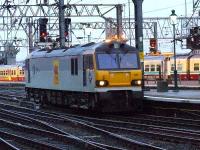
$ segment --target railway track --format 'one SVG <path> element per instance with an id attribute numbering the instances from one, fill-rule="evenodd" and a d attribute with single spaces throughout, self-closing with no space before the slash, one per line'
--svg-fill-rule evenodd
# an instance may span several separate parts
<path id="1" fill-rule="evenodd" d="M 20 150 L 18 148 L 7 141 L 6 139 L 0 138 L 0 147 L 3 149 L 16 150 Z"/>
<path id="2" fill-rule="evenodd" d="M 47 113 L 39 112 L 38 111 L 33 114 L 33 112 L 24 112 L 22 113 L 26 116 L 28 115 L 32 118 L 36 118 L 44 121 L 51 120 L 55 122 L 55 120 L 59 124 L 64 120 L 69 120 L 69 117 L 74 122 L 83 122 L 88 125 L 92 125 L 94 127 L 102 129 L 106 131 L 120 135 L 128 139 L 136 139 L 140 141 L 152 143 L 163 143 L 163 147 L 167 149 L 169 148 L 176 147 L 177 142 L 178 143 L 186 143 L 192 147 L 198 147 L 200 142 L 199 141 L 199 133 L 194 131 L 188 130 L 181 130 L 177 128 L 172 128 L 159 126 L 136 123 L 133 121 L 130 122 L 112 120 L 110 119 L 100 119 L 88 117 L 75 116 L 71 116 L 66 114 L 64 114 L 64 116 L 60 114 L 52 115 L 51 113 L 45 114 Z M 150 140 L 146 138 L 147 137 L 155 140 Z M 63 127 L 59 125 L 59 128 L 63 129 Z M 179 144 L 178 147 L 180 147 Z M 191 146 L 194 145 L 196 146 Z"/>
<path id="3" fill-rule="evenodd" d="M 148 137 L 152 139 L 156 139 L 154 141 L 148 140 L 152 143 L 157 140 L 168 142 L 168 147 L 166 147 L 167 149 L 171 147 L 176 147 L 176 144 L 179 143 L 185 144 L 186 143 L 191 144 L 196 146 L 194 147 L 198 147 L 200 146 L 199 139 L 200 135 L 200 131 L 199 131 L 188 129 L 181 129 L 173 127 L 168 127 L 169 123 L 172 119 L 176 120 L 174 119 L 176 118 L 168 118 L 169 122 L 166 122 L 165 126 L 163 126 L 164 124 L 158 126 L 158 125 L 153 125 L 153 120 L 151 120 L 149 115 L 150 124 L 152 125 L 149 125 L 147 121 L 145 124 L 145 120 L 143 123 L 143 119 L 145 115 L 140 115 L 140 119 L 138 116 L 137 118 L 137 122 L 134 118 L 130 117 L 120 117 L 112 116 L 111 118 L 107 119 L 101 119 L 89 117 L 82 116 L 78 115 L 79 116 L 72 115 L 72 118 L 77 118 L 75 119 L 80 120 L 88 122 L 92 124 L 97 127 L 109 130 L 109 131 L 125 135 L 126 137 L 131 138 L 131 137 L 135 138 L 136 137 L 131 135 L 143 135 L 144 137 Z M 192 120 L 187 120 L 179 118 L 178 121 L 182 121 L 181 122 L 185 121 L 186 124 L 187 128 L 191 127 L 192 128 L 196 125 L 194 124 L 187 124 L 186 122 L 192 122 Z M 154 122 L 158 122 L 155 124 L 159 124 L 160 120 L 162 119 L 166 119 L 165 117 L 163 118 L 158 116 L 154 116 L 154 121 Z M 193 122 L 197 123 L 200 121 L 195 121 Z M 176 121 L 170 124 L 175 124 Z M 185 124 L 178 124 L 181 125 L 183 126 Z M 67 114 L 63 116 L 69 116 Z M 155 117 L 158 117 L 156 121 Z M 122 120 L 126 120 L 127 121 L 122 121 Z M 153 116 L 150 117 L 153 118 Z M 115 120 L 112 119 L 117 119 Z"/>
<path id="4" fill-rule="evenodd" d="M 36 124 L 33 120 L 35 119 L 31 119 L 21 115 L 21 117 L 25 117 L 22 119 L 18 118 L 19 122 L 16 122 L 16 118 L 12 117 L 8 118 L 8 116 L 6 117 L 7 119 L 0 119 L 0 131 L 1 137 L 9 139 L 13 139 L 15 142 L 30 146 L 30 150 L 32 146 L 39 149 L 63 149 L 61 150 L 68 149 L 107 149 L 102 146 L 99 146 L 95 144 L 88 141 L 85 141 L 72 135 L 67 134 L 62 134 L 60 133 L 64 133 L 59 130 L 45 123 L 44 122 L 42 128 L 46 128 L 41 130 L 41 126 L 42 122 L 39 122 L 40 126 L 37 128 L 32 126 L 28 126 L 27 124 L 28 118 L 30 122 L 32 120 L 35 126 Z M 13 115 L 17 115 L 16 113 L 12 113 L 8 111 L 4 111 L 8 114 Z M 6 120 L 8 119 L 11 120 L 14 119 L 14 122 Z"/>
<path id="5" fill-rule="evenodd" d="M 64 135 L 72 135 L 77 137 L 81 139 L 81 140 L 88 141 L 96 145 L 103 147 L 107 149 L 135 149 L 133 148 L 140 149 L 163 149 L 161 148 L 133 140 L 122 136 L 115 133 L 110 132 L 85 123 L 83 122 L 68 118 L 64 118 L 58 117 L 52 114 L 42 113 L 43 112 L 34 111 L 22 108 L 14 108 L 13 106 L 6 107 L 5 104 L 4 106 L 0 106 L 5 112 L 5 109 L 9 109 L 9 110 L 13 107 L 12 111 L 16 111 L 18 112 L 10 112 L 12 113 L 16 113 L 25 116 L 29 116 L 30 118 L 34 118 L 41 121 L 51 125 L 55 130 L 55 128 Z M 21 109 L 21 112 L 19 112 L 20 109 Z"/>
<path id="6" fill-rule="evenodd" d="M 200 128 L 200 120 L 192 119 L 182 118 L 170 117 L 160 116 L 144 114 L 136 114 L 133 116 L 128 117 L 122 116 L 114 116 L 116 117 L 111 116 L 107 116 L 108 119 L 115 118 L 113 119 L 118 120 L 130 123 L 142 123 L 147 125 L 160 126 L 166 127 L 186 129 L 195 130 L 199 130 Z"/>
<path id="7" fill-rule="evenodd" d="M 187 118 L 200 119 L 200 112 L 198 108 L 200 108 L 199 104 L 197 109 L 196 107 L 198 106 L 193 107 L 193 110 L 192 107 L 190 109 L 186 108 L 169 107 L 155 106 L 150 109 L 153 109 L 149 112 L 146 113 L 148 113 L 154 115 L 152 114 L 158 115 L 156 114 L 161 114 L 163 116 L 169 116 L 174 117 Z"/>
<path id="8" fill-rule="evenodd" d="M 159 116 L 142 114 L 132 115 L 128 117 L 124 116 L 108 115 L 102 116 L 102 118 L 92 117 L 70 114 L 71 113 L 56 112 L 56 110 L 53 114 L 50 110 L 44 110 L 47 112 L 40 111 L 36 111 L 19 107 L 10 106 L 8 105 L 0 104 L 1 111 L 0 112 L 0 116 L 5 119 L 5 118 L 9 118 L 9 113 L 11 113 L 10 116 L 14 116 L 25 119 L 26 121 L 21 120 L 21 124 L 27 123 L 26 126 L 29 126 L 33 128 L 41 128 L 41 130 L 46 130 L 55 133 L 68 136 L 74 136 L 84 141 L 88 141 L 92 144 L 103 149 L 131 149 L 135 146 L 136 148 L 143 149 L 200 149 L 200 136 L 198 114 L 193 111 L 191 113 L 197 116 L 196 120 L 192 119 Z M 0 99 L 11 101 L 15 101 L 15 99 L 17 104 L 24 99 L 23 92 L 16 96 L 15 91 L 6 90 L 4 91 L 0 91 Z M 36 122 L 32 126 L 28 124 L 30 120 L 31 122 Z M 10 120 L 14 122 L 14 118 Z M 16 119 L 18 123 L 19 123 L 19 119 Z M 50 124 L 50 127 L 45 126 Z M 35 119 L 34 121 L 31 119 Z"/>

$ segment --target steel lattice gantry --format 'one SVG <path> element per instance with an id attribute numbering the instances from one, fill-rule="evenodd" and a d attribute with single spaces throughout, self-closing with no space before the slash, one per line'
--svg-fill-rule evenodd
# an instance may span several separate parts
<path id="1" fill-rule="evenodd" d="M 0 46 L 4 45 L 5 41 L 10 41 L 14 42 L 17 46 L 22 47 L 28 47 L 28 37 L 30 37 L 29 31 L 30 23 L 33 30 L 33 41 L 35 41 L 37 37 L 37 20 L 41 17 L 46 17 L 49 19 L 49 23 L 48 28 L 49 32 L 52 36 L 56 36 L 58 33 L 59 24 L 58 23 L 58 8 L 57 4 L 37 4 L 33 5 L 23 4 L 16 4 L 8 2 L 0 5 Z M 113 13 L 117 13 L 115 9 L 117 5 L 101 4 L 65 4 L 65 17 L 72 17 L 72 29 L 74 37 L 77 33 L 74 31 L 82 30 L 83 23 L 90 24 L 90 28 L 97 30 L 104 34 L 105 26 L 106 22 L 114 22 L 116 25 L 116 18 L 113 17 Z M 143 32 L 144 40 L 148 40 L 156 35 L 158 39 L 172 39 L 172 27 L 167 16 L 162 18 L 144 18 L 143 23 Z M 176 36 L 182 39 L 188 35 L 188 32 L 191 27 L 200 25 L 199 21 L 199 17 L 195 17 L 191 18 L 180 17 L 178 20 L 178 24 L 176 30 Z M 131 39 L 134 39 L 134 26 L 134 18 L 130 18 L 132 19 L 129 25 L 129 18 L 123 18 L 122 23 L 123 32 L 127 35 L 131 34 Z M 94 17 L 91 19 L 86 19 L 89 17 Z M 190 20 L 189 24 L 186 23 Z M 95 37 L 95 35 L 92 36 Z"/>

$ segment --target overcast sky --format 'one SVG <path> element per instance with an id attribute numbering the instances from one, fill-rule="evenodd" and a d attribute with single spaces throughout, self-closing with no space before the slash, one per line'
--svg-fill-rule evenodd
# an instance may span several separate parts
<path id="1" fill-rule="evenodd" d="M 174 9 L 176 10 L 176 14 L 179 16 L 185 16 L 185 2 L 187 5 L 187 15 L 191 15 L 192 13 L 192 1 L 194 0 L 144 0 L 143 3 L 143 16 L 146 17 L 161 17 L 159 16 L 165 17 L 169 16 L 171 14 L 171 10 Z M 114 3 L 119 4 L 124 4 L 128 5 L 129 0 L 91 0 L 71 0 L 71 3 L 95 3 L 110 4 Z M 132 0 L 130 0 L 131 4 L 132 17 L 133 15 L 134 17 L 134 8 Z"/>
<path id="2" fill-rule="evenodd" d="M 186 8 L 187 16 L 191 16 L 192 12 L 192 1 L 194 0 L 144 0 L 143 5 L 143 16 L 148 17 L 152 16 L 156 17 L 157 16 L 164 16 L 166 17 L 170 15 L 172 9 L 175 9 L 177 15 L 180 16 L 185 16 L 185 6 Z M 185 4 L 186 2 L 186 6 Z"/>

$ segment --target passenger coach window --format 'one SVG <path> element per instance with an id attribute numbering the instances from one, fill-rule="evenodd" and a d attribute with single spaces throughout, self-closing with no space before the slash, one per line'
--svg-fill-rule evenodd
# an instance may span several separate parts
<path id="1" fill-rule="evenodd" d="M 155 71 L 155 65 L 151 65 L 151 71 Z"/>
<path id="2" fill-rule="evenodd" d="M 182 64 L 178 64 L 177 70 L 180 71 L 182 71 Z"/>
<path id="3" fill-rule="evenodd" d="M 194 63 L 194 71 L 199 71 L 199 63 Z"/>
<path id="4" fill-rule="evenodd" d="M 71 74 L 74 75 L 78 75 L 78 59 L 76 58 L 71 58 Z"/>
<path id="5" fill-rule="evenodd" d="M 145 71 L 148 72 L 149 72 L 149 65 L 145 65 Z"/>
<path id="6" fill-rule="evenodd" d="M 160 71 L 160 65 L 156 65 L 156 71 Z"/>
<path id="7" fill-rule="evenodd" d="M 171 64 L 171 71 L 174 71 L 174 64 Z"/>

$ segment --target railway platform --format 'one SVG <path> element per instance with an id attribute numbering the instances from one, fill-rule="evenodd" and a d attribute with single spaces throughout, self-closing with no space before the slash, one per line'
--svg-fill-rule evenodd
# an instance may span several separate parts
<path id="1" fill-rule="evenodd" d="M 176 92 L 172 90 L 168 90 L 168 92 L 157 92 L 157 89 L 151 89 L 149 90 L 144 92 L 145 97 L 145 101 L 159 101 L 168 102 L 183 103 L 200 104 L 200 90 L 191 90 L 193 89 L 187 90 L 181 89 L 177 91 Z"/>
<path id="2" fill-rule="evenodd" d="M 200 81 L 196 81 L 198 80 L 194 81 L 178 81 L 178 85 L 179 89 L 184 90 L 191 90 L 189 89 L 194 90 L 200 90 Z M 148 89 L 156 89 L 157 87 L 157 82 L 156 80 L 154 81 L 146 81 L 145 84 L 145 88 Z M 172 82 L 170 83 L 168 83 L 168 89 L 173 89 L 174 85 L 174 83 Z"/>
<path id="3" fill-rule="evenodd" d="M 19 87 L 17 86 L 24 87 L 25 86 L 25 82 L 10 82 L 4 81 L 0 81 L 0 87 L 4 86 L 5 87 L 7 86 L 12 87 L 16 87 L 14 86 Z"/>
<path id="4" fill-rule="evenodd" d="M 168 91 L 166 92 L 157 92 L 157 83 L 155 80 L 154 82 L 152 81 L 145 82 L 145 100 L 169 102 L 184 103 L 200 104 L 200 82 L 196 80 L 197 81 L 193 81 L 191 80 L 189 81 L 178 81 L 178 92 L 174 92 L 173 87 L 174 89 L 174 84 L 173 82 L 168 84 Z"/>

